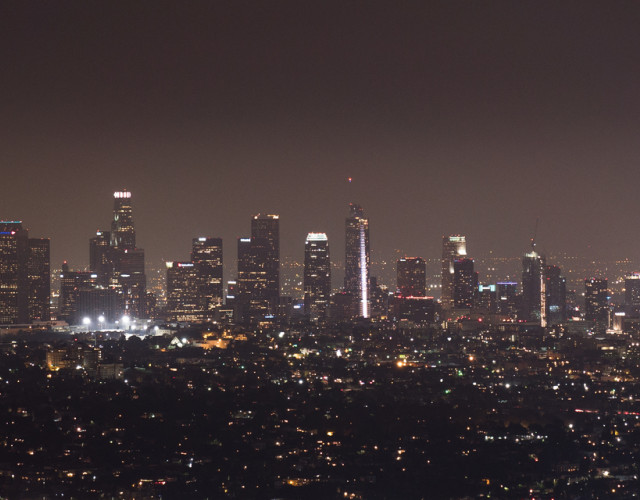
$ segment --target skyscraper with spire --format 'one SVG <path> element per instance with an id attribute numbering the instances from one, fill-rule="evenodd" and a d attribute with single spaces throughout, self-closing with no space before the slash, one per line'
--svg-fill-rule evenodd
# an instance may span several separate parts
<path id="1" fill-rule="evenodd" d="M 132 214 L 131 193 L 127 191 L 114 192 L 114 200 L 113 219 L 111 223 L 111 246 L 116 248 L 125 249 L 132 249 L 136 248 L 136 237 Z"/>
<path id="2" fill-rule="evenodd" d="M 535 236 L 531 241 L 531 251 L 524 254 L 522 261 L 523 270 L 522 273 L 522 295 L 521 318 L 526 321 L 537 322 L 543 327 L 547 326 L 546 288 L 545 271 L 546 267 L 545 262 L 545 258 L 535 251 Z"/>
<path id="3" fill-rule="evenodd" d="M 369 221 L 365 216 L 361 206 L 351 203 L 349 216 L 346 220 L 345 263 L 345 277 L 344 290 L 357 299 L 359 307 L 359 315 L 364 318 L 370 317 L 369 279 L 370 262 Z"/>
<path id="4" fill-rule="evenodd" d="M 136 247 L 136 234 L 133 220 L 132 197 L 131 192 L 123 190 L 113 193 L 114 204 L 111 225 L 111 231 L 97 231 L 96 236 L 90 239 L 90 267 L 97 280 L 93 287 L 95 295 L 101 294 L 109 296 L 110 303 L 118 304 L 114 307 L 121 310 L 111 312 L 117 316 L 121 313 L 133 317 L 141 318 L 147 315 L 146 296 L 145 256 L 144 250 Z M 85 313 L 90 319 L 94 316 L 106 314 L 101 310 L 92 310 L 90 305 Z"/>

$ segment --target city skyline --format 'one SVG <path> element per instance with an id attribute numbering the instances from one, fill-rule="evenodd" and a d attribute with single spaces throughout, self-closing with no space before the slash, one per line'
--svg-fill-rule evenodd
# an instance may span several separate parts
<path id="1" fill-rule="evenodd" d="M 364 2 L 291 0 L 50 2 L 0 1 L 0 159 L 3 186 L 0 217 L 0 498 L 237 498 L 248 499 L 633 498 L 640 492 L 640 233 L 634 229 L 640 180 L 640 3 L 595 0 Z"/>
<path id="2" fill-rule="evenodd" d="M 633 186 L 637 184 L 640 153 L 637 141 L 640 72 L 633 53 L 640 36 L 636 28 L 637 5 L 584 2 L 455 6 L 445 1 L 400 7 L 386 3 L 306 5 L 285 2 L 257 7 L 250 2 L 231 5 L 196 2 L 174 10 L 115 2 L 100 8 L 79 4 L 65 10 L 26 2 L 1 6 L 2 60 L 10 70 L 3 80 L 0 151 L 9 190 L 0 202 L 3 219 L 24 219 L 34 233 L 51 236 L 53 264 L 65 259 L 86 266 L 86 239 L 98 229 L 94 215 L 103 211 L 108 193 L 125 188 L 136 194 L 138 237 L 151 262 L 171 260 L 189 251 L 189 239 L 204 233 L 232 241 L 247 214 L 264 212 L 282 215 L 282 255 L 302 260 L 304 236 L 310 231 L 326 232 L 336 248 L 343 247 L 342 220 L 346 203 L 361 203 L 371 220 L 372 258 L 389 258 L 396 247 L 408 255 L 438 256 L 438 238 L 447 234 L 466 234 L 477 256 L 502 248 L 505 255 L 520 255 L 540 218 L 538 237 L 540 250 L 608 258 L 635 255 L 640 239 L 625 223 L 638 210 Z"/>

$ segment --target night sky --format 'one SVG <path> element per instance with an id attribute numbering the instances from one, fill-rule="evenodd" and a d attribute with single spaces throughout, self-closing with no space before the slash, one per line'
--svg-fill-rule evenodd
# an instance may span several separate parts
<path id="1" fill-rule="evenodd" d="M 640 2 L 576 1 L 308 2 L 134 2 L 128 1 L 0 2 L 0 162 L 3 182 L 0 219 L 22 219 L 33 235 L 52 238 L 52 265 L 68 259 L 74 268 L 88 265 L 88 240 L 97 229 L 109 229 L 113 192 L 127 187 L 133 194 L 138 245 L 146 249 L 148 262 L 188 259 L 191 238 L 202 234 L 224 238 L 226 262 L 234 260 L 236 237 L 249 234 L 250 216 L 258 212 L 281 214 L 281 255 L 301 259 L 307 231 L 328 232 L 333 258 L 344 259 L 344 221 L 350 199 L 363 205 L 370 218 L 373 259 L 392 258 L 394 249 L 428 258 L 439 257 L 442 234 L 466 233 L 470 255 L 518 256 L 526 249 L 538 216 L 540 248 L 550 254 L 561 252 L 598 257 L 636 257 L 640 241 L 637 227 L 640 151 Z"/>

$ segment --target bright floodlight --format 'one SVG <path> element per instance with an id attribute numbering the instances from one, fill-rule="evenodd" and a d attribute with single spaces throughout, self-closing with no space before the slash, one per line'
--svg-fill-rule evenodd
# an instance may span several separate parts
<path id="1" fill-rule="evenodd" d="M 128 325 L 130 321 L 130 317 L 128 315 L 124 315 L 122 318 L 122 320 L 123 324 Z"/>
<path id="2" fill-rule="evenodd" d="M 82 321 L 83 321 L 83 324 L 88 326 L 89 325 L 91 324 L 91 319 L 88 317 L 84 317 Z"/>
<path id="3" fill-rule="evenodd" d="M 98 318 L 98 322 L 100 323 L 104 323 L 105 321 L 105 317 L 101 315 Z"/>

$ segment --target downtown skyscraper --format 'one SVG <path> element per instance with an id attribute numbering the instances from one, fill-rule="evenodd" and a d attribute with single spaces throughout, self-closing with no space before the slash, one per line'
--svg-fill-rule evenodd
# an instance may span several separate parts
<path id="1" fill-rule="evenodd" d="M 136 236 L 132 213 L 131 193 L 127 191 L 114 192 L 114 207 L 110 238 L 111 254 L 113 265 L 113 271 L 110 284 L 118 287 L 121 294 L 124 313 L 131 316 L 140 318 L 146 316 L 146 278 L 145 273 L 144 250 L 136 247 Z"/>
<path id="2" fill-rule="evenodd" d="M 223 272 L 222 238 L 199 237 L 192 240 L 191 261 L 187 262 L 170 261 L 166 263 L 167 271 L 167 301 L 166 318 L 171 321 L 208 322 L 217 320 L 223 297 L 223 286 L 222 282 Z"/>
<path id="3" fill-rule="evenodd" d="M 369 220 L 365 216 L 361 206 L 351 203 L 349 217 L 346 218 L 345 229 L 345 275 L 344 290 L 351 295 L 358 303 L 358 313 L 360 317 L 370 318 L 370 296 L 369 292 L 370 260 L 369 225 Z"/>
<path id="4" fill-rule="evenodd" d="M 23 324 L 35 321 L 50 321 L 50 243 L 48 238 L 29 238 L 28 231 L 22 227 L 22 221 L 0 221 L 0 324 Z"/>
<path id="5" fill-rule="evenodd" d="M 548 265 L 545 269 L 545 284 L 547 323 L 550 326 L 556 325 L 565 322 L 567 318 L 566 291 L 566 279 L 561 274 L 561 270 L 558 266 Z"/>
<path id="6" fill-rule="evenodd" d="M 223 300 L 223 247 L 221 238 L 203 237 L 193 238 L 192 245 L 191 261 L 195 264 L 198 282 L 198 293 L 205 320 L 213 320 L 217 311 L 221 307 Z"/>
<path id="7" fill-rule="evenodd" d="M 263 291 L 264 297 L 268 300 L 273 313 L 277 309 L 280 293 L 280 250 L 279 219 L 279 215 L 257 214 L 251 219 L 251 238 L 257 265 L 264 271 L 264 286 Z"/>
<path id="8" fill-rule="evenodd" d="M 328 238 L 325 233 L 309 233 L 305 241 L 304 270 L 303 284 L 304 288 L 304 303 L 305 315 L 312 320 L 324 319 L 327 315 L 331 291 L 331 269 Z"/>
<path id="9" fill-rule="evenodd" d="M 238 238 L 237 269 L 237 290 L 234 301 L 235 307 L 235 315 L 239 321 L 251 323 L 255 323 L 274 318 L 277 313 L 280 295 L 279 220 L 279 215 L 270 215 L 256 214 L 251 221 L 251 238 Z"/>
<path id="10" fill-rule="evenodd" d="M 609 299 L 608 280 L 605 278 L 589 278 L 584 280 L 585 288 L 585 320 L 593 322 L 593 330 L 598 333 L 605 333 L 609 326 Z"/>
<path id="11" fill-rule="evenodd" d="M 454 259 L 453 288 L 453 300 L 455 309 L 470 309 L 474 307 L 474 300 L 478 286 L 478 278 L 477 274 L 474 270 L 474 260 L 469 258 Z"/>
<path id="12" fill-rule="evenodd" d="M 455 260 L 463 258 L 467 256 L 466 241 L 466 237 L 461 235 L 452 235 L 450 236 L 443 236 L 441 266 L 441 302 L 443 310 L 449 310 L 455 308 L 454 291 L 454 276 L 455 272 L 454 265 Z"/>
<path id="13" fill-rule="evenodd" d="M 522 261 L 522 298 L 520 319 L 527 321 L 538 323 L 543 327 L 547 326 L 546 290 L 545 269 L 546 271 L 545 258 L 535 251 L 535 245 L 532 241 L 532 247 L 531 251 L 524 254 Z"/>
<path id="14" fill-rule="evenodd" d="M 198 278 L 196 267 L 193 262 L 167 262 L 167 301 L 166 314 L 167 320 L 172 321 L 198 322 L 202 321 L 204 312 L 202 306 L 199 291 L 200 280 Z"/>
<path id="15" fill-rule="evenodd" d="M 640 273 L 633 273 L 625 277 L 625 311 L 627 316 L 634 318 L 640 317 Z"/>
<path id="16" fill-rule="evenodd" d="M 61 293 L 58 305 L 58 316 L 68 322 L 76 324 L 86 319 L 92 322 L 97 322 L 97 318 L 104 317 L 107 322 L 116 322 L 124 316 L 128 318 L 143 318 L 148 316 L 144 250 L 136 247 L 136 237 L 130 191 L 123 190 L 113 193 L 113 213 L 109 231 L 98 230 L 95 236 L 89 239 L 90 272 L 72 271 L 65 261 L 61 278 Z"/>

